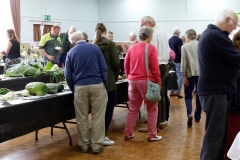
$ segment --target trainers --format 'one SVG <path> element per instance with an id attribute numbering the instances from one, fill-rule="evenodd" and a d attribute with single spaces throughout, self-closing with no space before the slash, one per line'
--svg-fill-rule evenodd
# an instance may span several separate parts
<path id="1" fill-rule="evenodd" d="M 148 129 L 146 128 L 139 128 L 139 132 L 148 132 Z"/>
<path id="2" fill-rule="evenodd" d="M 161 123 L 159 124 L 164 126 L 168 124 L 168 121 L 166 121 Z"/>
<path id="3" fill-rule="evenodd" d="M 81 148 L 81 152 L 86 153 L 89 151 L 89 148 Z"/>
<path id="4" fill-rule="evenodd" d="M 170 92 L 169 96 L 175 96 L 174 92 Z"/>
<path id="5" fill-rule="evenodd" d="M 148 138 L 148 142 L 158 141 L 162 139 L 162 136 L 160 136 L 156 135 L 156 137 L 150 138 Z"/>
<path id="6" fill-rule="evenodd" d="M 104 139 L 103 144 L 105 146 L 109 145 L 113 145 L 115 142 L 111 140 L 106 136 Z"/>
<path id="7" fill-rule="evenodd" d="M 124 137 L 126 141 L 127 140 L 134 138 L 134 134 L 133 134 L 129 136 L 126 136 Z"/>
<path id="8" fill-rule="evenodd" d="M 187 123 L 188 127 L 192 127 L 193 122 L 192 124 L 192 122 L 193 118 L 191 114 L 190 116 L 189 114 Z"/>

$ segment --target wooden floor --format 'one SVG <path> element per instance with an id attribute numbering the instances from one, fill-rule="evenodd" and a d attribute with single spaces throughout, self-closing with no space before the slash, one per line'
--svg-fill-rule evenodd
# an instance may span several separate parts
<path id="1" fill-rule="evenodd" d="M 84 153 L 80 152 L 80 147 L 77 142 L 77 130 L 75 124 L 69 124 L 67 125 L 72 136 L 73 142 L 73 146 L 69 147 L 69 140 L 65 130 L 58 129 L 54 129 L 54 135 L 50 136 L 50 128 L 46 128 L 39 131 L 39 140 L 35 142 L 35 132 L 14 139 L 6 142 L 0 143 L 0 160 L 77 160 L 81 159 L 86 160 L 101 160 L 105 159 L 114 160 L 178 160 L 198 160 L 200 155 L 201 143 L 204 134 L 205 114 L 202 113 L 201 123 L 193 122 L 193 128 L 187 128 L 187 118 L 184 98 L 180 99 L 176 97 L 171 97 L 170 117 L 168 125 L 157 134 L 163 137 L 162 141 L 152 142 L 147 142 L 147 133 L 138 132 L 138 128 L 147 126 L 144 122 L 146 118 L 146 113 L 144 108 L 142 108 L 142 117 L 138 119 L 134 134 L 136 134 L 134 138 L 125 142 L 123 134 L 127 112 L 128 110 L 124 108 L 115 108 L 112 122 L 108 134 L 111 139 L 115 141 L 115 145 L 111 146 L 105 146 L 103 152 L 97 155 L 90 153 Z M 193 109 L 195 111 L 195 104 Z"/>

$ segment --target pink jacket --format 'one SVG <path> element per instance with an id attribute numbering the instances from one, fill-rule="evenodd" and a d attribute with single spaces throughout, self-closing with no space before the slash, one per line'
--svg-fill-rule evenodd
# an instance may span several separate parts
<path id="1" fill-rule="evenodd" d="M 144 53 L 146 44 L 145 42 L 140 42 L 130 47 L 127 52 L 124 62 L 124 69 L 128 79 L 131 80 L 146 80 L 147 78 L 145 64 L 145 57 Z M 161 86 L 160 72 L 159 67 L 157 53 L 156 49 L 153 45 L 149 44 L 148 53 L 149 59 L 148 57 L 149 65 L 149 77 L 151 81 L 157 83 Z"/>

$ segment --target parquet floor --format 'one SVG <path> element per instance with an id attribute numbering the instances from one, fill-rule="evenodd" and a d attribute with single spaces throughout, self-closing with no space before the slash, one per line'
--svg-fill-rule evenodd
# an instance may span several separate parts
<path id="1" fill-rule="evenodd" d="M 187 128 L 187 120 L 185 103 L 184 98 L 180 99 L 176 97 L 170 97 L 171 101 L 169 124 L 157 134 L 163 137 L 162 141 L 154 142 L 147 142 L 147 134 L 142 132 L 138 132 L 138 128 L 147 126 L 144 122 L 146 118 L 146 113 L 144 108 L 142 106 L 142 117 L 138 119 L 135 131 L 135 136 L 132 140 L 126 141 L 123 138 L 123 133 L 127 112 L 128 110 L 124 108 L 115 108 L 112 122 L 108 134 L 109 138 L 115 141 L 115 145 L 111 146 L 105 146 L 103 152 L 97 155 L 90 153 L 84 153 L 80 152 L 80 147 L 77 142 L 77 132 L 76 125 L 72 124 L 67 124 L 73 140 L 73 146 L 70 148 L 68 137 L 65 130 L 58 129 L 54 129 L 54 135 L 50 136 L 50 128 L 46 128 L 39 131 L 39 140 L 35 142 L 35 133 L 33 132 L 24 136 L 16 138 L 12 140 L 0 143 L 0 160 L 76 160 L 80 159 L 85 160 L 102 160 L 106 159 L 113 160 L 198 160 L 199 158 L 202 138 L 204 134 L 205 116 L 203 112 L 200 123 L 193 122 L 193 128 Z"/>

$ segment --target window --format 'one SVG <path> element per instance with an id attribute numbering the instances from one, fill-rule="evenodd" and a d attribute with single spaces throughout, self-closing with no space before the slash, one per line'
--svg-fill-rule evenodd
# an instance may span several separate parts
<path id="1" fill-rule="evenodd" d="M 0 23 L 1 21 L 0 28 L 0 52 L 5 48 L 8 41 L 8 40 L 6 36 L 6 30 L 9 29 L 13 29 L 12 14 L 11 16 L 10 4 L 9 0 L 1 0 L 0 11 Z"/>

